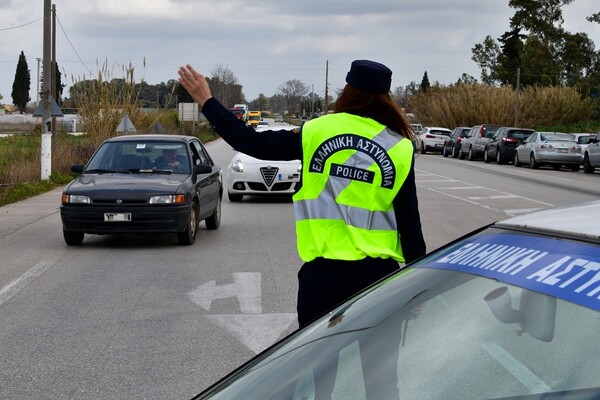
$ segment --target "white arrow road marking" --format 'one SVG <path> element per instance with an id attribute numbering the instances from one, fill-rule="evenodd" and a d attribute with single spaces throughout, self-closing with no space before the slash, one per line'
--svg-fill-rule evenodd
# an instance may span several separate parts
<path id="1" fill-rule="evenodd" d="M 261 273 L 232 273 L 234 283 L 222 285 L 217 285 L 215 280 L 204 283 L 188 294 L 191 300 L 206 310 L 210 311 L 213 300 L 233 297 L 237 297 L 242 314 L 259 314 L 262 312 L 261 283 Z"/>
<path id="2" fill-rule="evenodd" d="M 215 315 L 207 316 L 207 318 L 217 325 L 222 327 L 256 354 L 264 350 L 276 342 L 282 335 L 285 331 L 289 330 L 292 324 L 296 322 L 297 316 L 295 313 L 280 313 L 276 314 L 261 314 L 245 315 L 241 314 L 233 315 Z"/>

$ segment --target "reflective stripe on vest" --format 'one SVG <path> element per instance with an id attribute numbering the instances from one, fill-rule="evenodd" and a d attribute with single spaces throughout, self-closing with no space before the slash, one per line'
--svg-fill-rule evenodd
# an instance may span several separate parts
<path id="1" fill-rule="evenodd" d="M 373 120 L 341 113 L 326 116 L 306 123 L 302 130 L 303 162 L 303 186 L 294 197 L 294 205 L 300 257 L 306 262 L 318 257 L 353 260 L 361 259 L 368 256 L 385 258 L 390 257 L 404 262 L 398 237 L 396 219 L 392 202 L 409 172 L 413 151 L 412 142 Z"/>

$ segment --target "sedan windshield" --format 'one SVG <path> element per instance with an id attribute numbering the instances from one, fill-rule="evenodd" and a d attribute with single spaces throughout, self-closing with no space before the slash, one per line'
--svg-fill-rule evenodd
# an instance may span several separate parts
<path id="1" fill-rule="evenodd" d="M 534 398 L 541 393 L 572 392 L 592 390 L 597 397 L 600 393 L 600 343 L 597 339 L 600 324 L 599 311 L 557 297 L 491 278 L 494 273 L 516 279 L 517 271 L 534 282 L 532 272 L 521 266 L 534 266 L 539 274 L 544 270 L 542 261 L 564 258 L 568 253 L 599 265 L 600 255 L 597 245 L 584 245 L 566 240 L 547 240 L 536 254 L 519 243 L 536 244 L 537 236 L 489 229 L 468 241 L 458 242 L 447 250 L 421 260 L 415 267 L 400 271 L 338 308 L 315 324 L 269 350 L 198 398 L 225 399 L 317 399 L 321 398 L 344 399 L 467 399 Z M 483 242 L 490 237 L 515 245 L 513 250 L 506 245 L 502 248 L 504 258 L 499 258 L 500 250 L 471 252 L 478 240 Z M 486 272 L 476 275 L 446 268 L 454 263 Z M 558 272 L 558 264 L 552 264 L 554 273 Z M 546 270 L 547 279 L 553 274 Z"/>
<path id="2" fill-rule="evenodd" d="M 104 143 L 91 159 L 86 168 L 86 173 L 104 173 L 108 172 L 127 173 L 161 172 L 178 173 L 187 174 L 190 170 L 190 163 L 186 148 L 184 144 L 180 142 L 138 141 L 115 141 Z"/>

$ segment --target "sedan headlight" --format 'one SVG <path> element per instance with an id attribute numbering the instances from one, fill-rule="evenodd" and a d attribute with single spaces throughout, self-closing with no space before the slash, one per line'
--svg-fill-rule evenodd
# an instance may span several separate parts
<path id="1" fill-rule="evenodd" d="M 302 164 L 300 163 L 297 168 L 297 172 L 300 173 L 302 172 Z"/>
<path id="2" fill-rule="evenodd" d="M 150 197 L 149 202 L 149 204 L 184 204 L 185 202 L 185 196 L 182 194 L 177 194 L 175 195 L 159 195 Z"/>
<path id="3" fill-rule="evenodd" d="M 91 203 L 91 199 L 87 196 L 79 195 L 71 195 L 65 194 L 63 193 L 61 200 L 62 204 L 89 204 Z"/>
<path id="4" fill-rule="evenodd" d="M 241 160 L 238 158 L 234 160 L 232 164 L 232 170 L 235 172 L 242 173 L 244 170 L 243 164 Z"/>

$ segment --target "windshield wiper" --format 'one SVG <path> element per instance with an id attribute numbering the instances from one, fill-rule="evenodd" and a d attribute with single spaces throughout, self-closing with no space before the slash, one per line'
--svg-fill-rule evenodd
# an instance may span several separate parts
<path id="1" fill-rule="evenodd" d="M 98 168 L 96 169 L 90 169 L 85 171 L 85 173 L 114 173 L 117 171 L 113 170 L 105 169 Z"/>
<path id="2" fill-rule="evenodd" d="M 140 172 L 144 172 L 155 173 L 164 174 L 172 174 L 173 172 L 173 170 L 169 169 L 154 169 L 150 170 L 144 170 Z"/>

